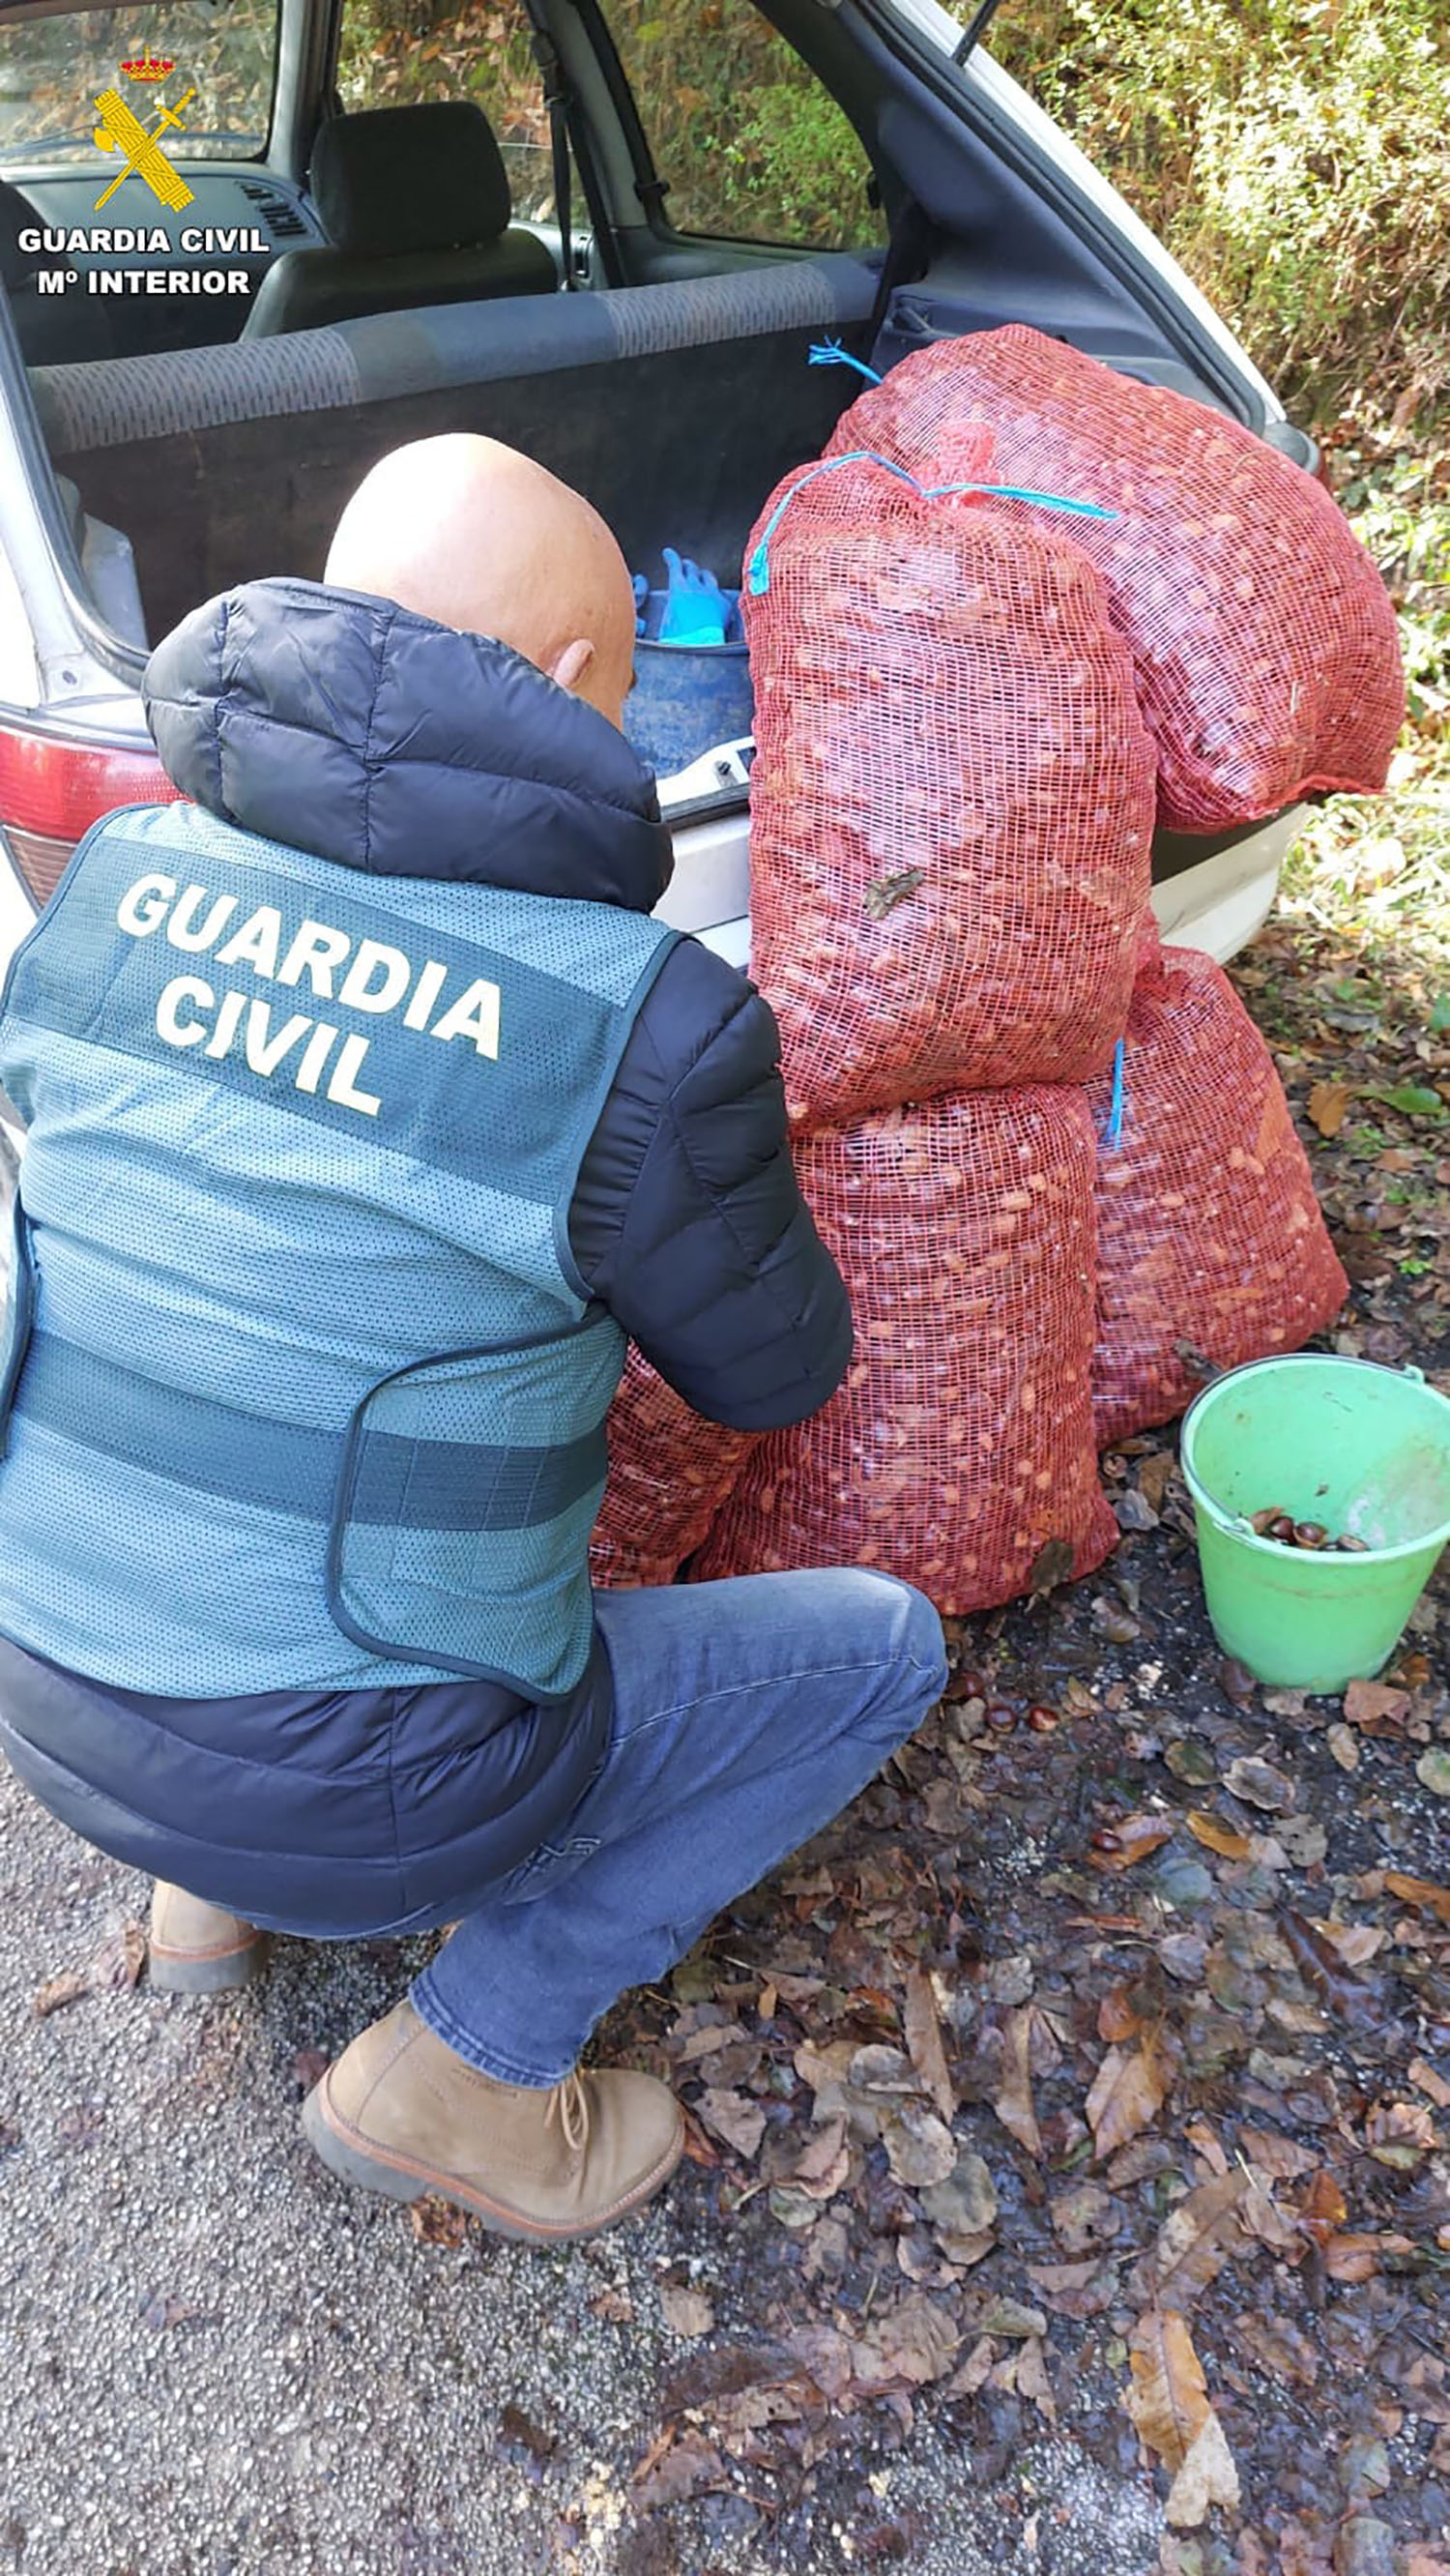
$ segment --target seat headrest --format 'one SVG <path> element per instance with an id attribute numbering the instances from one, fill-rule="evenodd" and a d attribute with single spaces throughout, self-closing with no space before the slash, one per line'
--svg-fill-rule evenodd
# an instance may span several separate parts
<path id="1" fill-rule="evenodd" d="M 336 117 L 320 127 L 311 159 L 310 186 L 316 209 L 333 246 L 356 257 L 375 258 L 489 244 L 511 223 L 512 198 L 500 150 L 485 115 L 470 101 L 447 101 L 395 107 Z"/>

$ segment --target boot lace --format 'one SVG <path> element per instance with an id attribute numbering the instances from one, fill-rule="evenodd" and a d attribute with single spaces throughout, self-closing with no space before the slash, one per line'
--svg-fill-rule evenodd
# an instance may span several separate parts
<path id="1" fill-rule="evenodd" d="M 587 2087 L 576 2069 L 551 2090 L 546 2111 L 546 2123 L 558 2122 L 567 2147 L 574 2153 L 582 2155 L 588 2143 L 590 2120 Z"/>

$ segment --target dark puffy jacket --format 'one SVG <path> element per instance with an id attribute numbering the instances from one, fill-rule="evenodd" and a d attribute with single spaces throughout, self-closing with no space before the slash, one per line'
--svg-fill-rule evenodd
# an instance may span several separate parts
<path id="1" fill-rule="evenodd" d="M 602 1649 L 570 1703 L 537 1709 L 495 1685 L 442 1681 L 419 1690 L 192 1700 L 120 1691 L 56 1669 L 0 1639 L 0 1745 L 45 1804 L 104 1850 L 269 1925 L 327 1936 L 444 1919 L 478 1900 L 561 1819 L 593 1772 L 608 1729 L 612 1683 Z M 449 876 L 652 910 L 668 883 L 672 859 L 648 774 L 595 711 L 524 676 L 512 656 L 458 637 L 456 698 L 439 693 L 437 652 L 416 692 L 374 600 L 265 581 L 197 613 L 156 651 L 148 673 L 148 711 L 167 770 L 181 790 L 226 820 L 380 876 Z M 580 1170 L 569 1234 L 581 1275 L 666 1378 L 700 1412 L 739 1429 L 768 1429 L 806 1418 L 843 1377 L 852 1338 L 845 1290 L 801 1199 L 788 1147 L 774 1016 L 744 976 L 688 938 L 670 954 L 642 1008 Z M 390 1804 L 388 1751 L 404 1698 L 411 1760 L 436 1757 L 437 1784 L 402 1848 Z"/>

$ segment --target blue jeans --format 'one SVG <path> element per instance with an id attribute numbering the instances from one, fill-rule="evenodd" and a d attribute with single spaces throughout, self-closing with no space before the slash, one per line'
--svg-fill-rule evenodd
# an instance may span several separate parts
<path id="1" fill-rule="evenodd" d="M 687 1952 L 719 1909 L 777 1865 L 854 1797 L 939 1698 L 947 1671 L 938 1614 L 911 1586 L 865 1570 L 840 1568 L 597 1595 L 597 1615 L 612 1665 L 615 1703 L 610 1743 L 595 1778 L 552 1841 L 539 1847 L 484 1906 L 461 1922 L 411 1990 L 416 2011 L 448 2046 L 488 2076 L 523 2086 L 550 2087 L 571 2070 L 596 2022 L 627 1988 L 656 1980 Z"/>

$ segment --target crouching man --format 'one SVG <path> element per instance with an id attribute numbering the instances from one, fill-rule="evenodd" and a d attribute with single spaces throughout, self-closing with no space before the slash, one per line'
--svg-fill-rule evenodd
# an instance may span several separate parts
<path id="1" fill-rule="evenodd" d="M 502 2233 L 553 2241 L 603 2229 L 659 2190 L 682 2150 L 677 2104 L 650 2076 L 577 2066 L 593 2024 L 628 1986 L 660 1978 L 723 1905 L 840 1809 L 923 1716 L 945 1675 L 936 1613 L 904 1584 L 852 1569 L 592 1596 L 586 1551 L 605 1476 L 604 1421 L 629 1336 L 702 1414 L 750 1431 L 798 1422 L 828 1399 L 850 1355 L 847 1297 L 800 1198 L 787 1143 L 773 1016 L 743 976 L 651 918 L 672 866 L 650 779 L 617 730 L 630 677 L 635 609 L 623 558 L 592 509 L 528 460 L 477 438 L 444 438 L 399 451 L 372 472 L 342 518 L 323 583 L 265 579 L 199 608 L 151 656 L 145 698 L 157 749 L 186 803 L 119 811 L 91 830 L 11 970 L 0 1011 L 0 1080 L 28 1126 L 0 1386 L 0 1744 L 37 1798 L 105 1852 L 153 1873 L 152 1980 L 192 1991 L 246 1983 L 275 1931 L 331 1939 L 457 1923 L 405 2000 L 348 2046 L 304 2106 L 306 2135 L 335 2174 L 402 2198 L 442 2192 Z"/>

